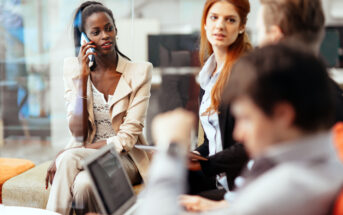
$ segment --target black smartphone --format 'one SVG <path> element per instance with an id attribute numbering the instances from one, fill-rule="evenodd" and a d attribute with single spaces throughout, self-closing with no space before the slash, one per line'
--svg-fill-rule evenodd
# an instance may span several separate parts
<path id="1" fill-rule="evenodd" d="M 84 32 L 82 32 L 81 35 L 81 40 L 80 42 L 81 46 L 89 42 L 90 42 L 90 41 Z M 95 59 L 94 55 L 89 55 L 88 57 L 90 61 L 89 65 L 90 67 L 90 68 L 94 65 Z M 95 53 L 95 49 L 93 48 L 89 48 L 86 53 L 92 52 Z"/>

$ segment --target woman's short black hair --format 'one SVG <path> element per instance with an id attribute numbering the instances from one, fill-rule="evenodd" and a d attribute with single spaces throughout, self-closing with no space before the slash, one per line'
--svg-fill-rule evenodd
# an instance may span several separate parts
<path id="1" fill-rule="evenodd" d="M 113 22 L 115 30 L 117 31 L 117 30 L 114 17 L 112 11 L 101 3 L 96 1 L 87 1 L 83 3 L 76 9 L 76 11 L 74 17 L 74 21 L 73 25 L 74 31 L 74 37 L 75 53 L 77 57 L 79 52 L 80 47 L 81 33 L 85 31 L 84 26 L 85 20 L 94 13 L 103 12 L 107 13 L 110 17 Z M 130 59 L 129 58 L 120 52 L 116 43 L 115 48 L 116 52 L 117 52 L 124 57 L 128 59 Z"/>
<path id="2" fill-rule="evenodd" d="M 293 106 L 296 114 L 294 125 L 305 131 L 315 131 L 319 129 L 332 127 L 334 119 L 334 102 L 332 85 L 332 81 L 329 77 L 324 63 L 313 54 L 285 44 L 278 44 L 264 47 L 256 50 L 237 61 L 233 68 L 228 84 L 223 94 L 223 98 L 225 102 L 231 102 L 237 98 L 243 96 L 248 96 L 266 115 L 271 116 L 273 113 L 273 109 L 278 102 L 287 102 Z"/>

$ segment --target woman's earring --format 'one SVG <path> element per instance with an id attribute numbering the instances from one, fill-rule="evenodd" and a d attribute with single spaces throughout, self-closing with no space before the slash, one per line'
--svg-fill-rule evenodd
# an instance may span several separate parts
<path id="1" fill-rule="evenodd" d="M 244 30 L 242 30 L 238 33 L 241 34 L 245 33 L 244 32 Z"/>
<path id="2" fill-rule="evenodd" d="M 120 39 L 118 38 L 120 37 L 116 36 L 116 40 Z"/>

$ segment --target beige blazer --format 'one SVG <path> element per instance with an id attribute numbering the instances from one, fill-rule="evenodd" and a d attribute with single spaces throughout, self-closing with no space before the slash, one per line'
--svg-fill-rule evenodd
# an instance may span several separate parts
<path id="1" fill-rule="evenodd" d="M 152 64 L 147 62 L 136 63 L 128 60 L 118 55 L 118 63 L 116 71 L 122 73 L 113 97 L 109 99 L 110 112 L 112 120 L 112 126 L 116 134 L 114 138 L 115 145 L 120 144 L 129 154 L 135 163 L 144 181 L 147 175 L 147 169 L 149 165 L 149 158 L 146 152 L 132 147 L 136 144 L 140 144 L 147 145 L 146 141 L 142 133 L 146 117 L 150 94 L 152 71 Z M 67 104 L 67 118 L 70 119 L 73 112 L 77 94 L 77 90 L 76 81 L 80 71 L 78 59 L 75 57 L 65 59 L 64 64 L 64 72 L 63 76 L 65 88 L 65 92 L 64 96 Z M 87 143 L 92 143 L 96 132 L 96 127 L 94 121 L 92 91 L 90 79 L 88 77 L 87 92 L 87 108 L 89 115 L 88 119 L 90 126 L 88 133 Z M 82 143 L 77 142 L 74 137 L 66 147 L 67 148 L 81 145 Z"/>

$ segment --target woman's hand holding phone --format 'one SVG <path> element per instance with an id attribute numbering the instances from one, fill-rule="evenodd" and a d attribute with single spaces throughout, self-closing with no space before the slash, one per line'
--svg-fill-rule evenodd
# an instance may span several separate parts
<path id="1" fill-rule="evenodd" d="M 94 52 L 91 52 L 87 50 L 94 48 L 93 49 L 97 46 L 95 46 L 93 40 L 82 45 L 79 53 L 78 58 L 81 68 L 80 74 L 80 78 L 88 80 L 87 79 L 87 78 L 90 73 L 89 61 L 90 62 L 89 56 L 91 55 L 95 56 L 98 55 Z"/>

